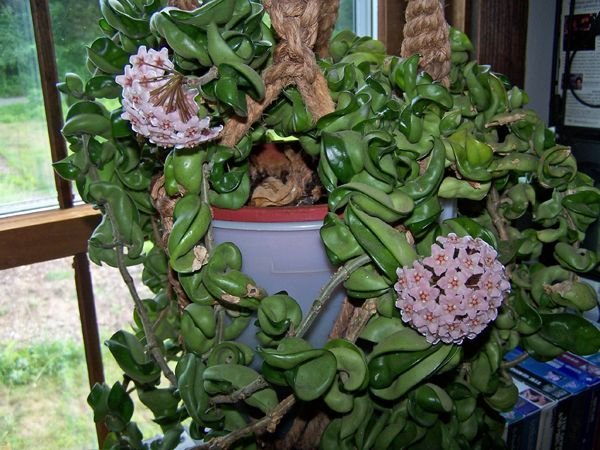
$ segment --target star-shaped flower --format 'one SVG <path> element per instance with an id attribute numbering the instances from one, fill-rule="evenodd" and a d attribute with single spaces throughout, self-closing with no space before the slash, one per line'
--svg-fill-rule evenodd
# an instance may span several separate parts
<path id="1" fill-rule="evenodd" d="M 218 137 L 222 130 L 223 126 L 210 127 L 210 117 L 198 117 L 199 109 L 195 99 L 199 91 L 188 86 L 185 77 L 174 70 L 174 66 L 168 57 L 168 48 L 163 48 L 159 51 L 141 46 L 136 54 L 129 58 L 130 65 L 125 66 L 123 75 L 116 76 L 116 81 L 123 89 L 123 109 L 122 118 L 131 122 L 133 130 L 158 146 L 179 148 L 195 146 Z"/>
<path id="2" fill-rule="evenodd" d="M 397 269 L 398 280 L 394 287 L 399 296 L 396 305 L 400 310 L 403 321 L 411 325 L 426 337 L 427 341 L 433 344 L 439 342 L 460 344 L 466 339 L 473 339 L 492 321 L 497 317 L 497 311 L 510 287 L 504 267 L 498 260 L 496 250 L 481 239 L 475 239 L 469 236 L 459 237 L 452 234 L 446 237 L 439 237 L 431 249 L 431 256 L 415 262 L 411 267 Z"/>

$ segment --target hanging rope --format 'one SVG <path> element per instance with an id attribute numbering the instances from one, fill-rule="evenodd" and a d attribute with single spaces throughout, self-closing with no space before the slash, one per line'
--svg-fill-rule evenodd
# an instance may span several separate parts
<path id="1" fill-rule="evenodd" d="M 314 52 L 322 58 L 329 56 L 329 43 L 337 20 L 339 7 L 339 0 L 331 0 L 327 1 L 323 1 L 321 5 L 320 19 L 319 21 L 317 39 L 314 48 Z"/>
<path id="2" fill-rule="evenodd" d="M 449 28 L 444 16 L 443 3 L 439 0 L 409 0 L 405 12 L 406 22 L 404 28 L 404 37 L 401 49 L 401 56 L 407 57 L 419 52 L 421 56 L 420 66 L 434 78 L 446 86 L 449 85 L 448 75 L 450 71 L 450 57 Z"/>
<path id="3" fill-rule="evenodd" d="M 296 85 L 310 113 L 315 121 L 324 115 L 334 111 L 334 105 L 329 93 L 327 83 L 316 62 L 313 50 L 319 34 L 319 23 L 321 15 L 321 0 L 264 0 L 263 5 L 271 18 L 272 24 L 280 40 L 274 51 L 273 65 L 266 69 L 263 75 L 266 91 L 264 98 L 260 103 L 248 98 L 248 116 L 244 118 L 233 118 L 227 122 L 224 128 L 222 143 L 229 146 L 235 145 L 239 140 L 260 117 L 265 109 L 279 96 L 283 89 L 291 85 Z"/>

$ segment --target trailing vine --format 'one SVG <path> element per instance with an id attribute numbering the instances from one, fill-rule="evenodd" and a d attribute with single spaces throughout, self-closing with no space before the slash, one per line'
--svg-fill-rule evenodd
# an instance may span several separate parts
<path id="1" fill-rule="evenodd" d="M 118 268 L 133 298 L 135 326 L 114 334 L 106 344 L 164 434 L 154 445 L 145 442 L 132 418 L 133 402 L 123 383 L 95 386 L 88 399 L 98 421 L 105 421 L 110 431 L 104 449 L 175 448 L 184 430 L 198 442 L 192 448 L 426 448 L 500 448 L 504 424 L 501 413 L 512 409 L 518 394 L 509 370 L 521 360 L 504 361 L 505 354 L 520 346 L 529 356 L 546 361 L 568 351 L 583 355 L 600 350 L 600 333 L 583 315 L 597 306 L 596 292 L 579 277 L 597 268 L 598 255 L 581 247 L 588 227 L 600 216 L 600 192 L 537 115 L 526 108 L 527 94 L 492 69 L 470 60 L 471 41 L 459 30 L 444 28 L 437 54 L 420 57 L 407 41 L 403 57 L 388 55 L 380 42 L 342 30 L 325 44 L 338 3 L 281 1 L 210 0 L 200 6 L 193 2 L 101 0 L 103 35 L 88 47 L 89 80 L 70 73 L 59 87 L 69 105 L 63 130 L 72 154 L 55 165 L 57 173 L 75 182 L 83 200 L 100 208 L 104 218 L 88 241 L 90 260 Z M 264 142 L 286 143 L 314 164 L 329 204 L 320 234 L 326 256 L 338 269 L 311 305 L 303 307 L 286 292 L 270 292 L 251 277 L 236 243 L 215 241 L 212 230 L 214 208 L 240 209 L 250 199 L 250 157 Z M 304 338 L 339 285 L 347 294 L 328 340 L 321 345 Z M 142 299 L 127 269 L 133 264 L 144 264 L 143 279 L 154 297 Z M 446 69 L 433 75 L 423 70 L 422 61 L 437 61 L 442 55 Z M 416 2 L 410 2 L 411 14 L 441 7 L 438 1 Z M 248 329 L 260 343 L 252 349 L 241 337 Z M 443 205 L 456 203 L 456 214 L 442 220 Z M 106 109 L 106 99 L 120 102 L 114 110 Z"/>

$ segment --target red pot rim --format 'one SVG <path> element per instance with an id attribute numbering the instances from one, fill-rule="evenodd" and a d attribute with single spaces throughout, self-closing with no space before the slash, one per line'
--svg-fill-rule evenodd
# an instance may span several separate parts
<path id="1" fill-rule="evenodd" d="M 327 203 L 318 205 L 309 205 L 276 207 L 251 207 L 247 206 L 235 210 L 212 207 L 213 217 L 216 220 L 246 222 L 260 222 L 264 223 L 271 222 L 297 222 L 322 221 L 327 213 L 328 209 Z"/>

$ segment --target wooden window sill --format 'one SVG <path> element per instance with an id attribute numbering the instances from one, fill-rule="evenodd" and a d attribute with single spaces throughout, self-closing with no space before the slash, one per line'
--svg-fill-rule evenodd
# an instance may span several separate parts
<path id="1" fill-rule="evenodd" d="M 100 221 L 100 212 L 87 205 L 65 209 L 48 211 L 28 214 L 0 219 L 0 270 L 30 264 L 66 257 L 87 252 L 87 242 L 93 230 Z"/>

